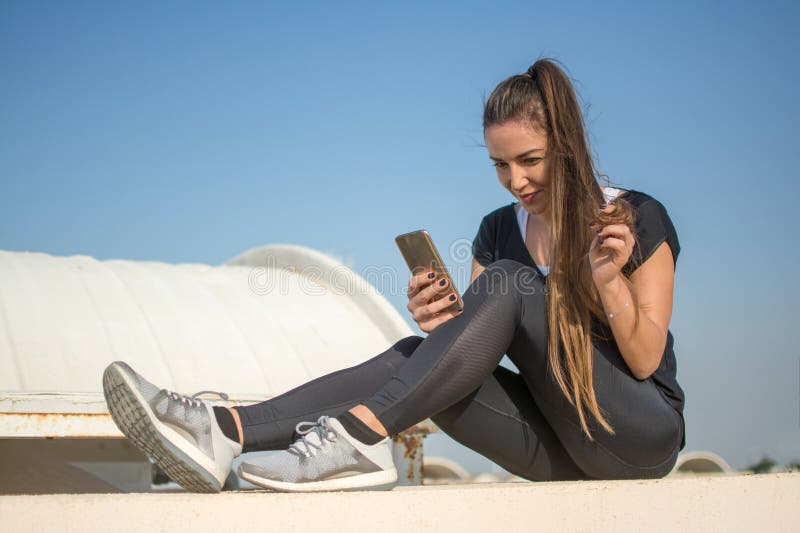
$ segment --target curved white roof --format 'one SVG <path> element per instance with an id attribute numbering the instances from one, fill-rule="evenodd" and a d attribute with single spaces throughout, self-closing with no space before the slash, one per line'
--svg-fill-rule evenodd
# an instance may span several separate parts
<path id="1" fill-rule="evenodd" d="M 109 362 L 123 359 L 156 384 L 183 392 L 211 389 L 228 392 L 232 398 L 261 398 L 276 395 L 320 375 L 360 363 L 413 332 L 391 305 L 369 284 L 335 259 L 307 248 L 289 245 L 272 245 L 253 249 L 221 266 L 116 260 L 99 261 L 87 256 L 57 257 L 41 253 L 0 251 L 0 392 L 100 392 L 101 373 Z"/>
<path id="2" fill-rule="evenodd" d="M 711 473 L 715 472 L 724 473 L 731 473 L 735 471 L 723 458 L 715 453 L 708 451 L 694 451 L 684 453 L 679 456 L 673 468 L 672 472 L 678 472 Z"/>

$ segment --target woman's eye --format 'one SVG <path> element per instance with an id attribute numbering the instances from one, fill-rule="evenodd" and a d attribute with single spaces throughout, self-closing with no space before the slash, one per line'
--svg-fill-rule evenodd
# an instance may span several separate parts
<path id="1" fill-rule="evenodd" d="M 523 162 L 528 165 L 531 165 L 536 163 L 542 159 L 540 158 L 528 158 L 523 161 Z"/>
<path id="2" fill-rule="evenodd" d="M 494 162 L 493 165 L 494 166 L 498 168 L 503 168 L 507 166 L 507 163 L 503 162 Z"/>

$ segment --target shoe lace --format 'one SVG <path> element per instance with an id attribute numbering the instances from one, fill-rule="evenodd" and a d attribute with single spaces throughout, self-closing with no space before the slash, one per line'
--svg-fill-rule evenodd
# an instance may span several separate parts
<path id="1" fill-rule="evenodd" d="M 310 457 L 314 453 L 311 448 L 320 449 L 325 440 L 334 441 L 337 439 L 337 434 L 332 430 L 328 424 L 329 416 L 323 415 L 315 422 L 301 422 L 296 425 L 295 431 L 300 437 L 295 442 L 290 445 L 289 450 L 300 454 L 306 457 Z M 315 444 L 306 437 L 313 432 L 317 433 L 321 444 Z"/>
<path id="2" fill-rule="evenodd" d="M 199 407 L 202 405 L 202 401 L 198 397 L 204 394 L 211 394 L 219 396 L 223 400 L 227 401 L 229 397 L 226 393 L 209 390 L 205 390 L 197 392 L 189 396 L 184 395 L 179 393 L 164 389 L 165 394 L 171 399 L 182 403 L 189 407 Z"/>

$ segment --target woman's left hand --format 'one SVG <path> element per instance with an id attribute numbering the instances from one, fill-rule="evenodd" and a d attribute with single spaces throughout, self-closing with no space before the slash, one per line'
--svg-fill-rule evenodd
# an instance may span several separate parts
<path id="1" fill-rule="evenodd" d="M 591 243 L 589 257 L 592 274 L 595 285 L 599 287 L 610 283 L 617 278 L 625 264 L 629 261 L 634 247 L 634 238 L 629 227 L 624 224 L 615 224 L 602 226 L 596 222 L 592 227 L 596 230 L 600 229 Z M 603 212 L 610 213 L 616 208 L 611 204 L 606 206 Z"/>

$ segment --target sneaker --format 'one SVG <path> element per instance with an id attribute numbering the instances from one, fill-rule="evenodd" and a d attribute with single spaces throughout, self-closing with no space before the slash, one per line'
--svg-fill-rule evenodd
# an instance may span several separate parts
<path id="1" fill-rule="evenodd" d="M 237 471 L 241 478 L 259 486 L 281 491 L 300 492 L 339 490 L 390 490 L 397 482 L 397 473 L 386 438 L 373 445 L 364 444 L 350 435 L 336 418 L 322 416 L 315 422 L 300 422 L 295 430 L 300 437 L 286 450 L 276 451 L 250 461 L 241 463 Z"/>
<path id="2" fill-rule="evenodd" d="M 140 376 L 126 363 L 117 361 L 108 366 L 103 375 L 103 389 L 109 411 L 118 428 L 133 444 L 144 452 L 177 483 L 188 490 L 198 492 L 219 492 L 230 472 L 233 458 L 241 454 L 242 448 L 240 444 L 226 437 L 219 428 L 211 404 L 195 397 L 210 391 L 204 391 L 189 397 L 157 387 Z M 214 392 L 226 400 L 228 395 Z"/>

